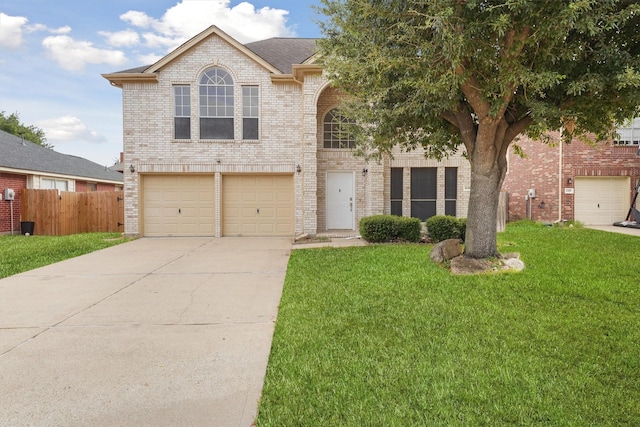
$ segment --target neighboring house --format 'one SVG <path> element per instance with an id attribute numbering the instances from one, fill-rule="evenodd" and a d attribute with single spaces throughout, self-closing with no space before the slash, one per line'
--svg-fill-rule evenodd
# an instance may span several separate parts
<path id="1" fill-rule="evenodd" d="M 21 209 L 20 196 L 22 189 L 57 189 L 63 191 L 81 192 L 92 191 L 120 191 L 123 187 L 122 174 L 111 170 L 83 158 L 59 153 L 3 131 L 0 131 L 0 202 L 0 234 L 20 229 L 20 215 Z M 5 200 L 9 192 L 14 194 L 14 200 Z"/>
<path id="2" fill-rule="evenodd" d="M 526 158 L 522 158 L 511 150 L 509 156 L 509 170 L 502 189 L 508 193 L 509 207 L 509 221 L 525 218 L 546 222 L 574 220 L 593 225 L 609 225 L 625 219 L 640 181 L 640 120 L 636 119 L 630 127 L 619 129 L 620 141 L 612 141 L 589 145 L 577 140 L 569 144 L 560 143 L 551 146 L 524 138 L 516 143 L 523 148 Z"/>
<path id="3" fill-rule="evenodd" d="M 290 236 L 306 234 L 353 232 L 362 217 L 382 213 L 426 218 L 436 214 L 467 216 L 470 173 L 469 162 L 459 154 L 441 162 L 425 159 L 421 150 L 408 153 L 398 152 L 380 162 L 368 162 L 352 154 L 353 140 L 337 129 L 336 122 L 344 119 L 335 112 L 341 98 L 315 62 L 316 39 L 274 38 L 243 45 L 213 25 L 152 65 L 103 75 L 123 93 L 125 233 L 129 235 L 156 236 Z"/>

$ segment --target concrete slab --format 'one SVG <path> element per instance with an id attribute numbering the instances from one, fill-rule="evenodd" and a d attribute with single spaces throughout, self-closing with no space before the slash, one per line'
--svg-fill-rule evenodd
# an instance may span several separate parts
<path id="1" fill-rule="evenodd" d="M 255 417 L 270 350 L 274 325 L 292 243 L 290 239 L 171 238 L 167 239 L 142 239 L 0 280 L 0 425 L 131 425 L 250 426 Z"/>
<path id="2" fill-rule="evenodd" d="M 264 342 L 273 332 L 273 323 L 259 325 L 191 326 L 165 326 L 56 328 L 38 337 L 37 344 L 24 346 L 2 357 L 2 398 L 0 402 L 0 424 L 10 426 L 37 425 L 92 426 L 105 425 L 158 426 L 250 426 L 254 419 L 268 356 Z"/>
<path id="3" fill-rule="evenodd" d="M 31 327 L 49 327 L 63 321 L 125 288 L 140 279 L 144 275 L 112 275 L 89 274 L 79 275 L 71 274 L 63 275 L 44 268 L 30 276 L 25 273 L 0 280 L 0 329 Z M 75 270 L 72 263 L 67 266 L 71 272 Z"/>
<path id="4" fill-rule="evenodd" d="M 146 277 L 100 304 L 94 306 L 62 323 L 62 326 L 113 325 L 143 325 L 212 324 L 275 321 L 282 290 L 283 278 L 282 274 L 257 274 L 253 275 L 241 274 L 179 274 L 155 274 Z M 112 313 L 118 313 L 117 318 Z"/>
<path id="5" fill-rule="evenodd" d="M 26 342 L 35 337 L 47 328 L 4 328 L 0 327 L 0 355 L 5 353 Z"/>
<path id="6" fill-rule="evenodd" d="M 590 225 L 585 227 L 597 230 L 617 233 L 622 234 L 631 235 L 640 237 L 640 229 L 635 228 L 621 227 L 610 225 L 612 226 L 594 226 Z"/>

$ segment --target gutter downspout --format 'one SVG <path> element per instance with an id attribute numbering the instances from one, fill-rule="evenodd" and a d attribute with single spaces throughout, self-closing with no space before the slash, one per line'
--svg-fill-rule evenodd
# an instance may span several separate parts
<path id="1" fill-rule="evenodd" d="M 558 187 L 558 192 L 559 190 L 558 199 L 559 203 L 558 212 L 558 222 L 562 222 L 562 211 L 563 207 L 562 203 L 563 191 L 563 144 L 562 137 L 559 146 L 559 156 Z M 562 136 L 562 129 L 561 134 Z"/>

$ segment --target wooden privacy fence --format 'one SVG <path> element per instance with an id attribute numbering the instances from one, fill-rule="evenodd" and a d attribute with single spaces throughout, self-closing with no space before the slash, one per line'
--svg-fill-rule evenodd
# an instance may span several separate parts
<path id="1" fill-rule="evenodd" d="M 34 235 L 66 235 L 89 232 L 123 232 L 124 210 L 123 192 L 58 192 L 58 190 L 46 190 L 26 189 L 21 192 L 21 221 L 34 222 Z"/>
<path id="2" fill-rule="evenodd" d="M 504 192 L 500 192 L 498 208 L 497 215 L 497 231 L 501 232 L 505 230 L 507 219 L 508 221 L 508 193 L 503 191 Z"/>

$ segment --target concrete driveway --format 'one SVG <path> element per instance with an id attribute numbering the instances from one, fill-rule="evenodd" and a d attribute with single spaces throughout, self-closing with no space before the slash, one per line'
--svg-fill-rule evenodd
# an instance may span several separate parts
<path id="1" fill-rule="evenodd" d="M 0 425 L 61 426 L 250 426 L 255 418 L 269 354 L 276 316 L 292 242 L 285 238 L 147 238 L 131 242 L 0 280 Z"/>

